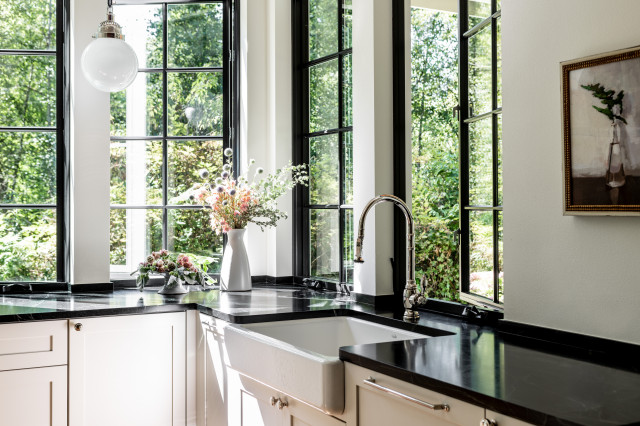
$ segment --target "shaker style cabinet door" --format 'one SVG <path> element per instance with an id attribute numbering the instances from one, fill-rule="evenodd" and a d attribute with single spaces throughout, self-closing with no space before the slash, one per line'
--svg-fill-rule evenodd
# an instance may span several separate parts
<path id="1" fill-rule="evenodd" d="M 4 371 L 0 372 L 0 424 L 5 425 L 67 426 L 67 366 L 61 366 Z"/>
<path id="2" fill-rule="evenodd" d="M 428 424 L 429 426 L 478 425 L 484 417 L 485 412 L 484 408 L 473 405 L 385 375 L 368 370 L 350 363 L 345 363 L 346 407 L 355 406 L 358 426 L 383 426 L 405 424 Z M 449 409 L 430 409 L 428 405 L 447 405 Z"/>
<path id="3" fill-rule="evenodd" d="M 162 426 L 185 425 L 186 418 L 186 313 L 176 313 L 69 319 L 69 426 L 145 426 Z"/>

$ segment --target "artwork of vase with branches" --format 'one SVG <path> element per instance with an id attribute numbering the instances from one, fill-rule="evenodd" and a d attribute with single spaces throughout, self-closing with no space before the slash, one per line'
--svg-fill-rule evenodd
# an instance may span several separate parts
<path id="1" fill-rule="evenodd" d="M 581 85 L 582 88 L 592 92 L 592 95 L 600 101 L 605 107 L 592 106 L 595 110 L 607 116 L 611 122 L 610 133 L 610 140 L 608 153 L 607 168 L 605 175 L 605 184 L 611 188 L 617 188 L 623 186 L 626 181 L 620 143 L 620 131 L 619 122 L 628 124 L 623 116 L 623 105 L 624 91 L 620 90 L 617 94 L 614 90 L 608 90 L 603 86 L 598 83 L 591 85 Z"/>

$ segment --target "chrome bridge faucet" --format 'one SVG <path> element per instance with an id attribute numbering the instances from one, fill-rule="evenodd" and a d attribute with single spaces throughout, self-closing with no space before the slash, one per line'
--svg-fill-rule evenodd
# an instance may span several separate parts
<path id="1" fill-rule="evenodd" d="M 428 298 L 422 293 L 418 293 L 415 278 L 414 235 L 414 221 L 410 210 L 404 201 L 393 195 L 384 194 L 374 198 L 367 203 L 361 215 L 359 222 L 359 229 L 358 236 L 356 241 L 355 256 L 354 262 L 363 263 L 362 252 L 362 248 L 364 236 L 364 225 L 367 214 L 377 204 L 387 201 L 391 202 L 402 210 L 405 216 L 407 232 L 407 278 L 406 285 L 403 292 L 403 305 L 405 309 L 403 319 L 407 321 L 415 321 L 419 318 L 419 314 L 413 307 L 425 304 Z"/>

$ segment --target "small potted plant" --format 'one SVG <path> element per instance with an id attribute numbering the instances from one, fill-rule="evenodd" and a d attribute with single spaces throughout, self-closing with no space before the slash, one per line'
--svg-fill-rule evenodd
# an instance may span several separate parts
<path id="1" fill-rule="evenodd" d="M 131 275 L 137 274 L 136 283 L 137 288 L 142 291 L 150 279 L 150 274 L 164 274 L 165 278 L 165 284 L 158 294 L 183 294 L 189 292 L 183 285 L 185 284 L 198 284 L 204 286 L 213 284 L 213 280 L 206 272 L 210 264 L 217 260 L 213 258 L 192 256 L 191 258 L 185 254 L 174 254 L 164 249 L 159 251 L 153 252 L 142 262 L 138 266 L 136 270 Z"/>

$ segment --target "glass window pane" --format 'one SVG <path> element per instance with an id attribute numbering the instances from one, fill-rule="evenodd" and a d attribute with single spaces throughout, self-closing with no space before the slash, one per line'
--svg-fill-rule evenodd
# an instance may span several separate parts
<path id="1" fill-rule="evenodd" d="M 339 279 L 340 260 L 339 220 L 339 214 L 338 210 L 313 210 L 309 211 L 310 235 L 310 275 L 314 277 L 336 280 Z"/>
<path id="2" fill-rule="evenodd" d="M 56 50 L 56 0 L 25 1 L 21 0 L 1 0 L 0 5 L 0 42 L 0 49 Z"/>
<path id="3" fill-rule="evenodd" d="M 492 85 L 491 51 L 491 26 L 487 26 L 477 33 L 470 37 L 469 42 L 469 100 L 470 116 L 478 115 L 492 110 L 492 97 L 491 93 Z"/>
<path id="4" fill-rule="evenodd" d="M 491 0 L 468 0 L 469 27 L 470 29 L 491 15 Z"/>
<path id="5" fill-rule="evenodd" d="M 13 209 L 11 210 L 0 210 L 0 265 L 0 281 L 55 281 L 57 276 L 56 265 L 57 256 L 56 219 L 56 212 L 52 209 Z"/>
<path id="6" fill-rule="evenodd" d="M 343 272 L 346 283 L 353 283 L 354 259 L 354 223 L 353 210 L 348 209 L 344 211 L 344 226 L 343 249 L 344 256 L 343 259 Z"/>
<path id="7" fill-rule="evenodd" d="M 208 180 L 213 180 L 221 172 L 223 164 L 223 151 L 221 139 L 211 141 L 168 141 L 168 201 L 168 205 L 193 204 L 198 204 L 198 202 L 189 198 L 189 191 L 194 185 L 205 181 L 200 175 L 201 170 L 207 170 L 212 178 Z"/>
<path id="8" fill-rule="evenodd" d="M 352 55 L 345 55 L 343 58 L 343 88 L 342 86 L 343 94 L 343 126 L 348 127 L 353 125 L 353 98 L 352 75 Z"/>
<path id="9" fill-rule="evenodd" d="M 159 136 L 163 134 L 162 83 L 162 73 L 139 73 L 134 81 L 126 90 L 110 94 L 111 136 Z"/>
<path id="10" fill-rule="evenodd" d="M 168 78 L 168 135 L 173 136 L 221 136 L 223 132 L 223 80 L 222 73 L 216 72 L 199 72 L 195 73 L 169 73 Z"/>
<path id="11" fill-rule="evenodd" d="M 309 203 L 313 205 L 316 204 L 331 204 L 335 205 L 339 204 L 339 178 L 340 174 L 338 133 L 308 139 L 309 141 Z"/>
<path id="12" fill-rule="evenodd" d="M 309 55 L 309 60 L 312 60 L 323 57 L 338 51 L 338 4 L 336 0 L 309 0 L 308 7 Z"/>
<path id="13" fill-rule="evenodd" d="M 152 252 L 162 249 L 162 209 L 112 209 L 110 227 L 110 253 L 111 265 L 130 265 L 132 270 Z"/>
<path id="14" fill-rule="evenodd" d="M 337 128 L 339 124 L 338 115 L 338 59 L 329 61 L 309 68 L 309 132 L 315 132 L 324 130 Z"/>
<path id="15" fill-rule="evenodd" d="M 168 67 L 221 67 L 223 63 L 223 3 L 211 3 L 207 4 L 168 5 Z"/>
<path id="16" fill-rule="evenodd" d="M 498 211 L 498 247 L 499 265 L 498 286 L 499 296 L 499 300 L 502 304 L 504 301 L 504 296 L 503 292 L 504 288 L 503 260 L 503 213 Z"/>
<path id="17" fill-rule="evenodd" d="M 469 126 L 469 204 L 477 206 L 493 206 L 493 170 L 492 147 L 492 122 L 491 117 L 468 124 Z"/>
<path id="18" fill-rule="evenodd" d="M 342 137 L 344 138 L 344 152 L 343 156 L 344 160 L 344 203 L 348 205 L 353 205 L 353 132 L 345 132 Z"/>
<path id="19" fill-rule="evenodd" d="M 52 132 L 48 133 L 22 132 L 0 133 L 0 204 L 54 204 L 56 200 L 56 134 Z"/>
<path id="20" fill-rule="evenodd" d="M 217 273 L 220 271 L 223 246 L 223 239 L 222 235 L 217 235 L 210 225 L 209 213 L 203 209 L 169 209 L 168 214 L 168 250 L 177 253 L 186 253 L 194 255 L 212 257 L 219 260 L 215 263 L 212 263 L 209 270 L 210 273 Z"/>
<path id="21" fill-rule="evenodd" d="M 131 141 L 111 141 L 111 163 L 110 167 L 111 181 L 110 194 L 111 204 L 125 204 L 139 206 L 162 204 L 162 141 L 146 141 L 135 140 Z"/>
<path id="22" fill-rule="evenodd" d="M 503 152 L 502 129 L 502 113 L 497 116 L 497 132 L 498 142 L 497 146 L 498 176 L 498 189 L 497 187 L 498 196 L 497 205 L 502 206 L 503 204 L 503 168 L 502 162 Z"/>
<path id="23" fill-rule="evenodd" d="M 114 5 L 115 20 L 122 26 L 122 31 L 126 38 L 126 42 L 133 48 L 137 56 L 140 68 L 161 68 L 163 63 L 163 53 L 162 49 L 163 37 L 162 5 Z"/>
<path id="24" fill-rule="evenodd" d="M 23 56 L 5 55 L 0 57 L 0 103 L 3 107 L 3 112 L 0 116 L 0 126 L 34 126 L 51 127 L 56 125 L 56 56 Z"/>
<path id="25" fill-rule="evenodd" d="M 348 49 L 352 47 L 352 0 L 343 0 L 342 3 L 343 23 L 342 32 L 343 42 L 342 49 Z"/>
<path id="26" fill-rule="evenodd" d="M 469 211 L 470 231 L 469 243 L 470 257 L 470 291 L 471 293 L 493 299 L 493 212 Z"/>

